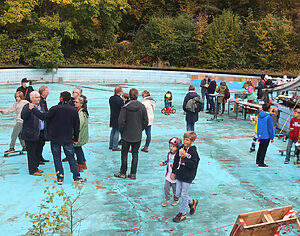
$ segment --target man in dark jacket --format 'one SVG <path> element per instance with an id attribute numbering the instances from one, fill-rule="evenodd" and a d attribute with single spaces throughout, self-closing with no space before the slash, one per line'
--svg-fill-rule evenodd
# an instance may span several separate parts
<path id="1" fill-rule="evenodd" d="M 261 78 L 260 80 L 259 78 L 258 82 L 258 86 L 256 87 L 257 91 L 257 99 L 263 99 L 263 90 L 265 86 Z"/>
<path id="2" fill-rule="evenodd" d="M 112 129 L 111 128 L 110 138 L 109 149 L 112 149 L 112 151 L 120 151 L 122 150 L 118 147 L 119 137 L 119 131 L 118 120 L 120 112 L 121 109 L 124 104 L 124 102 L 122 98 L 120 96 L 122 95 L 122 91 L 123 92 L 121 87 L 116 87 L 114 91 L 114 95 L 110 97 L 109 101 L 110 109 L 110 126 Z"/>
<path id="3" fill-rule="evenodd" d="M 48 135 L 51 142 L 51 150 L 53 155 L 56 173 L 57 173 L 57 183 L 61 185 L 63 182 L 64 176 L 64 172 L 61 159 L 61 147 L 63 147 L 64 152 L 69 162 L 70 166 L 73 176 L 74 181 L 79 182 L 85 181 L 79 175 L 77 163 L 74 157 L 74 148 L 73 144 L 75 144 L 78 142 L 79 130 L 79 117 L 76 108 L 69 104 L 71 98 L 71 94 L 66 91 L 60 94 L 60 98 L 61 104 L 51 107 L 48 113 L 42 113 L 37 109 L 31 106 L 30 107 L 35 115 L 44 120 L 47 119 L 48 123 Z"/>
<path id="4" fill-rule="evenodd" d="M 30 102 L 31 102 L 30 97 L 30 93 L 35 90 L 33 88 L 32 86 L 29 86 L 29 80 L 28 82 L 27 78 L 23 78 L 21 81 L 22 86 L 19 87 L 19 89 L 18 87 L 16 91 L 21 91 L 24 95 L 24 99 Z"/>
<path id="5" fill-rule="evenodd" d="M 23 108 L 21 114 L 21 118 L 23 119 L 22 138 L 25 142 L 27 153 L 28 164 L 29 174 L 37 176 L 40 176 L 43 171 L 38 169 L 41 152 L 44 139 L 44 122 L 40 120 L 32 112 L 29 108 L 29 104 L 26 104 Z M 38 108 L 36 109 L 41 109 L 39 105 L 40 99 L 40 95 L 37 91 L 33 91 L 30 95 L 32 102 L 31 106 Z"/>
<path id="6" fill-rule="evenodd" d="M 132 179 L 136 179 L 137 166 L 138 162 L 138 152 L 141 142 L 142 136 L 142 132 L 148 125 L 148 117 L 147 112 L 145 106 L 141 102 L 137 101 L 138 95 L 138 89 L 132 88 L 129 93 L 130 101 L 122 107 L 119 117 L 118 123 L 119 125 L 119 130 L 121 134 L 122 140 L 121 165 L 120 172 L 113 175 L 116 177 L 122 178 L 126 178 L 128 152 L 131 145 L 132 154 L 131 173 L 127 176 Z"/>
<path id="7" fill-rule="evenodd" d="M 204 110 L 204 102 L 206 98 L 206 110 L 209 110 L 209 99 L 207 89 L 209 85 L 210 80 L 209 79 L 207 75 L 205 75 L 204 79 L 201 80 L 201 85 L 200 83 L 201 90 L 201 94 L 203 101 L 202 106 L 202 110 Z"/>
<path id="8" fill-rule="evenodd" d="M 190 85 L 189 87 L 189 91 L 185 97 L 184 99 L 183 106 L 183 110 L 184 110 L 186 114 L 187 130 L 188 131 L 194 131 L 194 125 L 198 120 L 198 112 L 192 112 L 186 109 L 187 102 L 191 99 L 195 97 L 199 96 L 195 91 L 195 87 L 194 85 Z"/>
<path id="9" fill-rule="evenodd" d="M 49 90 L 47 86 L 41 86 L 39 89 L 40 96 L 40 100 L 39 104 L 41 109 L 41 112 L 44 113 L 48 112 L 48 109 L 46 99 L 47 98 L 49 94 Z M 43 142 L 42 143 L 41 150 L 41 154 L 39 158 L 39 162 L 40 164 L 44 164 L 45 162 L 49 162 L 49 160 L 44 159 L 42 155 L 43 149 L 43 148 L 45 144 L 46 139 L 44 138 Z M 46 137 L 47 139 L 47 122 L 45 121 L 44 137 Z"/>
<path id="10" fill-rule="evenodd" d="M 211 76 L 210 81 L 207 91 L 208 93 L 208 95 L 213 94 L 215 93 L 216 89 L 216 83 L 213 76 L 212 78 Z M 209 112 L 206 113 L 209 113 L 214 114 L 215 110 L 215 105 L 214 98 L 213 96 L 209 96 Z"/>

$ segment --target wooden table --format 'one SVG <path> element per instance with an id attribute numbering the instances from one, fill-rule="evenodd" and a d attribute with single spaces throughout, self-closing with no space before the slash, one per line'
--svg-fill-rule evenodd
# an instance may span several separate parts
<path id="1" fill-rule="evenodd" d="M 244 102 L 237 99 L 229 99 L 228 102 L 228 115 L 229 117 L 230 107 L 230 103 L 233 102 L 235 103 L 236 107 L 236 114 L 235 118 L 238 119 L 239 106 L 241 105 L 243 110 L 244 120 L 246 120 L 247 115 L 247 111 L 252 110 L 253 112 L 254 110 L 257 115 L 259 111 L 262 107 L 262 105 L 253 103 Z"/>

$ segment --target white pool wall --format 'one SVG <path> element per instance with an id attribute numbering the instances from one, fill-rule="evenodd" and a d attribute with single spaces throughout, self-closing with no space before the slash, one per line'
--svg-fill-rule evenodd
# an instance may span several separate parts
<path id="1" fill-rule="evenodd" d="M 30 80 L 35 80 L 49 82 L 57 82 L 80 81 L 91 81 L 112 82 L 116 82 L 120 83 L 125 82 L 151 82 L 174 83 L 184 83 L 189 84 L 192 80 L 192 75 L 200 75 L 198 74 L 217 76 L 245 77 L 252 78 L 257 78 L 260 76 L 231 75 L 227 74 L 207 73 L 196 72 L 176 71 L 151 70 L 129 69 L 122 69 L 84 68 L 60 68 L 56 71 L 48 73 L 43 69 L 21 68 L 15 68 L 13 69 L 0 69 L 0 84 L 19 84 L 22 78 L 26 78 Z"/>

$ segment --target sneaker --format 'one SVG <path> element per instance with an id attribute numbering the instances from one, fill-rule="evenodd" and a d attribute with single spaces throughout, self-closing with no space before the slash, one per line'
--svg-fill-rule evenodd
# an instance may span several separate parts
<path id="1" fill-rule="evenodd" d="M 72 181 L 75 183 L 83 183 L 87 182 L 87 179 L 83 179 L 82 177 L 78 177 L 77 180 Z"/>
<path id="2" fill-rule="evenodd" d="M 289 161 L 285 161 L 284 164 L 289 164 Z"/>
<path id="3" fill-rule="evenodd" d="M 5 154 L 7 152 L 14 152 L 16 150 L 14 148 L 10 148 L 6 151 L 5 150 Z"/>
<path id="4" fill-rule="evenodd" d="M 126 175 L 125 174 L 121 174 L 120 172 L 116 173 L 113 175 L 116 177 L 125 179 L 126 177 Z"/>
<path id="5" fill-rule="evenodd" d="M 57 184 L 60 185 L 64 184 L 63 183 L 63 180 L 61 179 L 59 180 L 57 180 Z"/>
<path id="6" fill-rule="evenodd" d="M 258 165 L 259 168 L 268 168 L 269 166 L 265 164 L 261 164 L 263 165 Z"/>
<path id="7" fill-rule="evenodd" d="M 143 147 L 145 148 L 141 149 L 141 151 L 146 152 L 148 152 L 148 148 L 147 147 Z"/>
<path id="8" fill-rule="evenodd" d="M 180 211 L 175 217 L 174 219 L 173 217 L 173 221 L 177 223 L 181 222 L 182 221 L 186 220 L 186 215 L 183 215 Z"/>
<path id="9" fill-rule="evenodd" d="M 130 174 L 127 176 L 131 179 L 135 180 L 136 178 L 136 174 Z"/>
<path id="10" fill-rule="evenodd" d="M 62 159 L 62 162 L 67 162 L 68 161 L 67 157 L 66 157 Z"/>
<path id="11" fill-rule="evenodd" d="M 198 204 L 198 200 L 193 200 L 193 202 L 190 206 L 189 204 L 190 210 L 190 215 L 193 215 L 195 212 L 196 208 Z"/>
<path id="12" fill-rule="evenodd" d="M 170 204 L 173 206 L 175 206 L 179 204 L 179 200 L 175 200 Z"/>
<path id="13" fill-rule="evenodd" d="M 167 200 L 163 202 L 162 205 L 164 207 L 166 207 L 170 202 L 170 200 Z"/>
<path id="14" fill-rule="evenodd" d="M 251 149 L 250 147 L 250 153 L 254 152 L 255 150 L 256 149 Z"/>

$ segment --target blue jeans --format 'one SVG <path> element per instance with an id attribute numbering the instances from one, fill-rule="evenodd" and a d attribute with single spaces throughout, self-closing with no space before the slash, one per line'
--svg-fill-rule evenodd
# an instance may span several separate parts
<path id="1" fill-rule="evenodd" d="M 202 99 L 203 99 L 203 103 L 201 108 L 204 110 L 204 103 L 206 99 L 206 110 L 209 110 L 209 97 L 208 93 L 201 93 Z"/>
<path id="2" fill-rule="evenodd" d="M 209 97 L 209 106 L 210 104 L 209 110 L 213 111 L 214 113 L 215 109 L 215 106 L 214 97 L 210 96 Z"/>
<path id="3" fill-rule="evenodd" d="M 288 143 L 286 151 L 286 156 L 285 161 L 290 161 L 290 154 L 292 147 L 292 145 L 296 143 L 297 141 L 290 139 L 288 139 Z"/>
<path id="4" fill-rule="evenodd" d="M 110 135 L 110 140 L 109 147 L 113 148 L 111 149 L 116 149 L 118 148 L 119 136 L 119 132 L 118 128 L 116 128 L 112 127 Z"/>
<path id="5" fill-rule="evenodd" d="M 85 162 L 86 161 L 85 156 L 83 150 L 81 146 L 75 147 L 74 145 L 74 151 L 76 155 L 77 159 L 77 163 L 82 165 L 84 161 Z"/>
<path id="6" fill-rule="evenodd" d="M 182 200 L 180 212 L 184 215 L 186 215 L 186 211 L 189 204 L 193 204 L 193 199 L 190 198 L 188 194 L 189 194 L 190 183 L 184 182 L 177 179 L 176 182 L 176 194 L 177 196 L 182 198 Z"/>
<path id="7" fill-rule="evenodd" d="M 146 136 L 147 136 L 146 139 L 145 147 L 147 147 L 148 148 L 150 144 L 151 140 L 151 126 L 152 125 L 148 126 L 145 128 Z"/>
<path id="8" fill-rule="evenodd" d="M 187 131 L 194 131 L 194 124 L 196 123 L 191 123 L 187 122 Z"/>
<path id="9" fill-rule="evenodd" d="M 61 147 L 63 147 L 64 152 L 69 163 L 71 171 L 73 174 L 73 179 L 76 180 L 80 177 L 78 170 L 77 162 L 75 161 L 74 154 L 74 148 L 73 143 L 59 143 L 52 141 L 51 142 L 51 149 L 54 161 L 55 169 L 55 170 L 57 174 L 57 179 L 59 180 L 63 180 L 64 178 L 64 172 L 61 159 Z"/>

